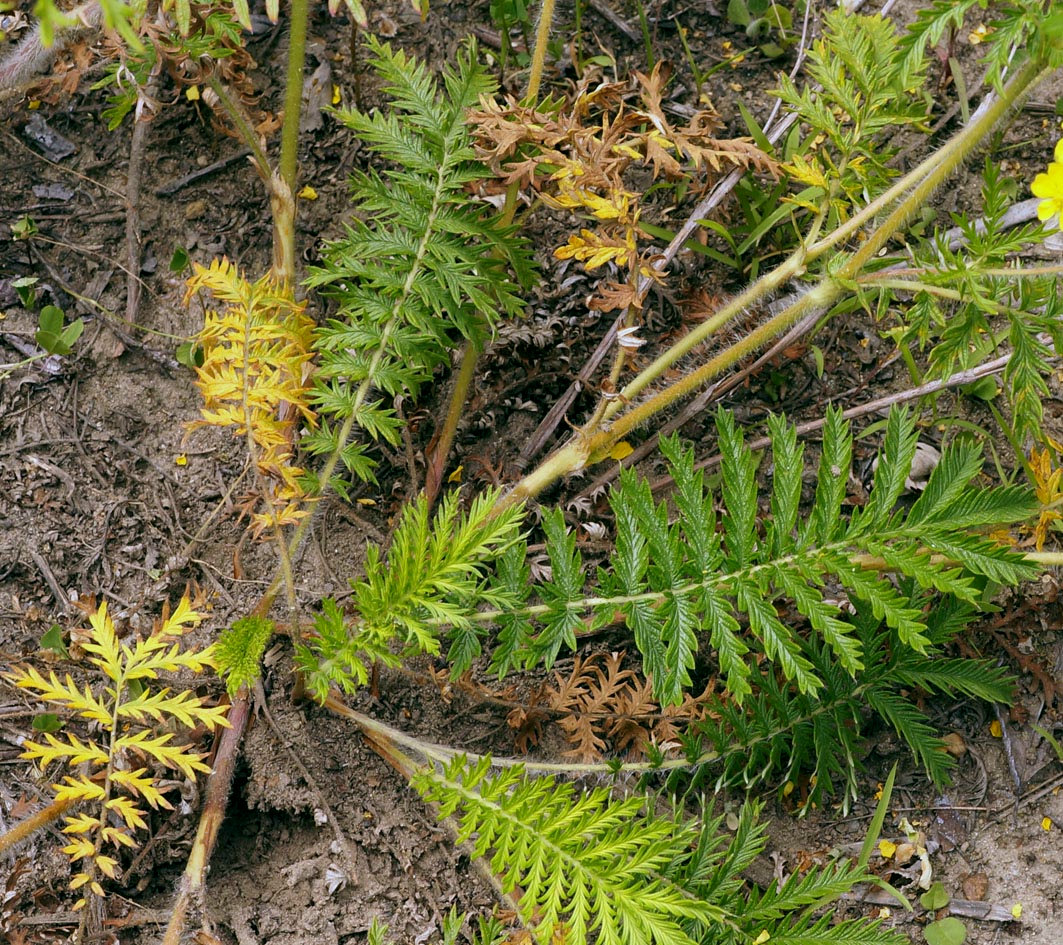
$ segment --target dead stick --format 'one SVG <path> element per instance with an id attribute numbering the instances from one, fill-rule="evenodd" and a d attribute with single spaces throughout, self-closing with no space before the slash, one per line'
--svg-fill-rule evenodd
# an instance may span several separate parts
<path id="1" fill-rule="evenodd" d="M 849 409 L 842 413 L 842 418 L 848 420 L 884 409 L 896 404 L 908 402 L 944 389 L 965 385 L 981 378 L 1003 371 L 1011 357 L 1010 353 L 974 368 L 959 372 L 946 379 L 926 383 L 917 387 L 886 396 Z M 796 434 L 802 436 L 817 431 L 826 425 L 826 418 L 822 418 L 795 426 Z M 722 462 L 722 455 L 717 454 L 695 464 L 695 469 L 709 468 Z M 762 437 L 749 443 L 749 448 L 754 451 L 771 445 L 770 437 Z M 651 482 L 651 490 L 656 491 L 672 483 L 672 477 L 666 476 Z"/>
<path id="2" fill-rule="evenodd" d="M 156 196 L 168 196 L 176 193 L 187 186 L 228 167 L 248 156 L 252 153 L 250 149 L 245 147 L 231 155 L 190 173 L 178 179 L 159 187 L 155 191 Z"/>

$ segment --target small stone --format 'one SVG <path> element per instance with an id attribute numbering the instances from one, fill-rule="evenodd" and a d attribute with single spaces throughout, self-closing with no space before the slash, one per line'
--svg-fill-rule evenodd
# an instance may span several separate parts
<path id="1" fill-rule="evenodd" d="M 947 753 L 954 757 L 959 758 L 965 755 L 967 751 L 967 747 L 963 736 L 958 733 L 954 732 L 944 736 L 943 740 L 945 749 Z"/>
<path id="2" fill-rule="evenodd" d="M 967 875 L 962 879 L 961 886 L 962 892 L 965 899 L 973 901 L 984 901 L 988 891 L 988 879 L 987 874 L 980 872 Z"/>

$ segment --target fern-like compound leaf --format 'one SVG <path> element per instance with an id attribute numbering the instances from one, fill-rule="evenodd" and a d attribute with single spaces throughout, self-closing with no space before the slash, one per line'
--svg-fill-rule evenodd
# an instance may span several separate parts
<path id="1" fill-rule="evenodd" d="M 971 485 L 982 464 L 969 445 L 947 449 L 925 492 L 907 516 L 897 505 L 915 453 L 916 435 L 912 417 L 897 409 L 890 414 L 868 502 L 845 515 L 853 436 L 838 410 L 830 410 L 825 427 L 814 500 L 803 525 L 796 523 L 803 471 L 793 429 L 780 420 L 772 421 L 771 520 L 762 526 L 754 459 L 729 414 L 720 414 L 722 537 L 715 526 L 715 495 L 694 470 L 693 453 L 666 439 L 663 448 L 676 481 L 676 522 L 668 503 L 655 501 L 647 482 L 624 470 L 610 499 L 617 525 L 617 541 L 610 567 L 600 570 L 596 594 L 584 587 L 574 535 L 563 527 L 559 512 L 547 516 L 545 527 L 552 574 L 535 588 L 541 605 L 529 609 L 524 663 L 552 662 L 562 644 L 574 649 L 576 633 L 622 615 L 653 679 L 655 696 L 664 704 L 679 702 L 700 653 L 709 647 L 734 699 L 739 702 L 750 692 L 750 650 L 761 652 L 803 693 L 815 693 L 823 683 L 793 622 L 782 617 L 782 607 L 796 610 L 851 678 L 866 665 L 861 643 L 838 603 L 835 588 L 839 585 L 851 599 L 862 601 L 895 632 L 900 643 L 920 654 L 930 645 L 925 614 L 879 572 L 891 570 L 939 593 L 974 602 L 985 579 L 1011 584 L 1031 575 L 1034 568 L 1016 552 L 985 537 L 982 531 L 1027 517 L 1032 509 L 1030 493 L 1015 489 L 978 489 Z M 507 637 L 507 653 L 512 655 L 515 639 Z"/>
<path id="2" fill-rule="evenodd" d="M 468 50 L 459 55 L 456 69 L 445 70 L 440 83 L 424 64 L 370 38 L 371 65 L 384 81 L 390 109 L 372 114 L 342 109 L 336 115 L 381 161 L 393 164 L 393 170 L 357 172 L 352 179 L 352 200 L 371 222 L 356 220 L 347 225 L 345 236 L 323 248 L 324 265 L 312 272 L 308 283 L 336 302 L 337 312 L 317 334 L 318 365 L 311 399 L 322 420 L 320 427 L 307 433 L 303 443 L 312 454 L 337 455 L 356 478 L 371 479 L 374 463 L 364 442 L 346 443 L 351 432 L 358 430 L 363 438 L 396 442 L 401 425 L 391 405 L 398 394 L 414 394 L 462 337 L 482 344 L 499 317 L 516 315 L 524 307 L 518 291 L 531 282 L 533 271 L 527 244 L 487 206 L 469 200 L 465 187 L 487 173 L 475 158 L 465 119 L 466 111 L 493 89 L 493 82 Z"/>
<path id="3" fill-rule="evenodd" d="M 901 643 L 897 635 L 867 603 L 858 604 L 857 613 L 850 618 L 852 635 L 859 644 L 865 666 L 855 680 L 842 666 L 827 643 L 811 635 L 801 643 L 824 686 L 813 696 L 804 694 L 772 672 L 757 672 L 753 696 L 740 706 L 728 698 L 712 697 L 704 704 L 711 722 L 695 723 L 688 736 L 695 754 L 717 753 L 717 759 L 705 764 L 705 776 L 715 771 L 719 784 L 751 788 L 769 778 L 793 786 L 801 772 L 810 772 L 808 803 L 818 803 L 838 790 L 845 808 L 856 796 L 862 738 L 873 726 L 886 724 L 904 741 L 935 783 L 946 784 L 953 761 L 913 694 L 917 690 L 1006 702 L 1012 698 L 1012 682 L 1000 668 L 984 660 L 947 658 L 941 647 L 966 627 L 977 612 L 971 604 L 951 598 L 941 599 L 929 610 L 926 591 L 905 599 L 908 611 L 926 614 L 927 651 L 923 655 Z M 681 777 L 669 782 L 669 790 L 680 790 Z"/>
<path id="4" fill-rule="evenodd" d="M 724 918 L 723 910 L 670 882 L 662 869 L 687 854 L 696 834 L 691 825 L 647 813 L 643 797 L 613 799 L 604 787 L 581 793 L 571 784 L 551 778 L 530 778 L 519 766 L 491 775 L 489 757 L 470 767 L 460 757 L 441 771 L 423 769 L 411 781 L 425 800 L 439 804 L 440 816 L 458 815 L 460 840 L 472 842 L 475 857 L 489 857 L 492 871 L 502 876 L 505 891 L 521 888 L 520 906 L 525 919 L 533 924 L 536 941 L 546 943 L 563 928 L 572 943 L 595 941 L 615 945 L 690 945 L 697 941 L 685 930 L 691 922 L 708 924 Z"/>
<path id="5" fill-rule="evenodd" d="M 460 673 L 480 654 L 486 628 L 475 621 L 479 605 L 512 610 L 523 596 L 514 587 L 488 583 L 486 571 L 520 536 L 521 506 L 495 511 L 498 491 L 489 489 L 474 499 L 467 512 L 461 512 L 457 490 L 444 496 L 433 516 L 423 495 L 403 509 L 386 558 L 375 545 L 367 550 L 364 579 L 352 583 L 355 612 L 349 619 L 333 599 L 326 599 L 315 623 L 316 634 L 307 645 L 297 646 L 297 662 L 308 675 L 310 689 L 322 699 L 332 684 L 349 691 L 366 682 L 371 663 L 378 661 L 391 665 L 399 661 L 393 647 L 407 653 L 439 653 L 443 638 L 449 637 L 452 660 Z"/>
<path id="6" fill-rule="evenodd" d="M 823 689 L 825 673 L 837 664 L 851 681 L 869 665 L 862 641 L 847 615 L 848 604 L 866 606 L 908 652 L 926 654 L 933 642 L 925 603 L 917 604 L 883 572 L 891 572 L 952 600 L 979 601 L 985 580 L 1011 584 L 1033 575 L 1035 566 L 1013 550 L 986 537 L 988 530 L 1027 518 L 1034 511 L 1030 492 L 1015 488 L 981 489 L 972 485 L 981 464 L 969 446 L 950 446 L 910 514 L 896 506 L 915 448 L 914 421 L 899 409 L 891 414 L 867 505 L 845 514 L 853 435 L 837 410 L 831 410 L 825 427 L 814 500 L 802 525 L 795 510 L 804 474 L 792 427 L 773 420 L 771 496 L 762 503 L 752 454 L 728 414 L 720 414 L 723 528 L 716 529 L 717 495 L 694 468 L 693 452 L 666 438 L 662 447 L 678 486 L 673 502 L 656 501 L 648 483 L 626 469 L 610 497 L 617 530 L 615 552 L 592 580 L 560 511 L 546 511 L 543 520 L 549 566 L 534 583 L 525 544 L 515 544 L 519 515 L 511 509 L 494 516 L 480 503 L 463 520 L 448 499 L 433 521 L 422 504 L 407 508 L 386 561 L 374 547 L 367 553 L 366 580 L 356 586 L 356 609 L 347 631 L 337 608 L 323 610 L 318 637 L 304 653 L 306 670 L 347 687 L 364 683 L 369 660 L 394 661 L 392 643 L 435 654 L 448 636 L 457 673 L 471 665 L 491 624 L 502 634 L 491 667 L 501 675 L 513 668 L 553 664 L 563 650 L 575 650 L 580 635 L 620 619 L 628 626 L 660 704 L 680 704 L 699 660 L 713 661 L 737 705 L 752 693 L 761 655 L 805 696 Z M 829 659 L 812 658 L 806 637 L 824 643 Z M 776 512 L 767 524 L 758 519 L 762 504 Z"/>
<path id="7" fill-rule="evenodd" d="M 814 503 L 802 533 L 802 544 L 826 544 L 832 541 L 843 527 L 841 508 L 844 500 L 848 474 L 851 467 L 852 439 L 840 410 L 832 405 L 827 409 Z"/>

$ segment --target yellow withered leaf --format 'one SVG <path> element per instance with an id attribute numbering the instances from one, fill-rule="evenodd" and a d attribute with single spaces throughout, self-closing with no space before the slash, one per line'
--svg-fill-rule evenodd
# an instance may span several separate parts
<path id="1" fill-rule="evenodd" d="M 93 742 L 83 742 L 70 733 L 64 733 L 68 741 L 64 742 L 51 733 L 45 733 L 44 736 L 48 744 L 44 745 L 38 742 L 28 741 L 24 742 L 24 750 L 20 757 L 27 759 L 40 759 L 42 772 L 54 761 L 63 761 L 71 765 L 90 764 L 99 766 L 106 765 L 109 759 L 108 753 Z"/>
<path id="2" fill-rule="evenodd" d="M 72 862 L 91 861 L 92 868 L 76 872 L 70 885 L 101 897 L 103 888 L 94 876 L 118 878 L 118 860 L 112 851 L 138 846 L 131 832 L 148 828 L 144 812 L 135 801 L 141 798 L 153 807 L 172 809 L 148 765 L 130 770 L 127 762 L 147 759 L 191 778 L 210 769 L 191 745 L 182 744 L 174 731 L 153 731 L 159 723 L 178 729 L 214 728 L 228 724 L 223 706 L 209 706 L 191 692 L 152 688 L 150 682 L 162 672 L 213 666 L 211 650 L 180 649 L 178 639 L 204 619 L 186 595 L 170 613 L 168 609 L 145 638 L 130 637 L 121 643 L 105 602 L 91 613 L 82 645 L 89 662 L 112 682 L 99 684 L 99 696 L 87 685 L 80 691 L 69 675 L 63 683 L 52 673 L 49 680 L 32 668 L 18 668 L 4 675 L 14 684 L 34 692 L 38 698 L 92 719 L 105 734 L 98 742 L 69 732 L 43 734 L 41 740 L 24 742 L 24 757 L 38 760 L 43 770 L 54 762 L 82 770 L 52 785 L 57 802 L 94 804 L 96 808 L 65 817 L 63 831 L 69 840 L 62 850 Z M 116 826 L 113 815 L 122 819 L 124 826 Z M 145 681 L 131 688 L 131 680 Z M 76 905 L 86 905 L 88 895 Z"/>
<path id="3" fill-rule="evenodd" d="M 100 825 L 99 819 L 82 812 L 75 816 L 69 816 L 65 818 L 66 824 L 62 829 L 62 833 L 72 834 L 83 833 L 97 829 Z"/>
<path id="4" fill-rule="evenodd" d="M 197 385 L 204 400 L 200 420 L 189 424 L 189 429 L 205 426 L 224 427 L 249 442 L 257 478 L 257 505 L 250 525 L 255 534 L 274 531 L 304 519 L 309 510 L 302 507 L 303 493 L 298 484 L 302 470 L 292 467 L 293 446 L 300 423 L 315 424 L 315 416 L 309 403 L 314 321 L 306 314 L 305 303 L 295 300 L 291 287 L 266 276 L 254 282 L 246 280 L 235 265 L 221 258 L 206 268 L 197 265 L 187 282 L 186 303 L 195 292 L 203 290 L 225 305 L 222 311 L 207 309 L 203 327 L 195 340 L 203 351 L 203 363 L 197 370 Z M 303 199 L 312 199 L 313 188 L 304 188 Z"/>

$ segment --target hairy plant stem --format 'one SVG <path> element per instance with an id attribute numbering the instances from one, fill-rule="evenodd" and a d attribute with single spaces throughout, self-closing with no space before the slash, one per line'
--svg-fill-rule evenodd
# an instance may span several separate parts
<path id="1" fill-rule="evenodd" d="M 479 356 L 482 350 L 480 344 L 469 339 L 465 344 L 449 401 L 446 414 L 427 464 L 425 476 L 424 492 L 429 503 L 433 504 L 441 488 L 446 464 L 475 374 Z"/>
<path id="2" fill-rule="evenodd" d="M 268 157 L 262 147 L 259 137 L 255 132 L 245 111 L 238 101 L 232 95 L 229 89 L 216 75 L 212 74 L 207 81 L 227 113 L 239 137 L 250 150 L 257 171 L 267 186 L 272 172 Z"/>
<path id="3" fill-rule="evenodd" d="M 621 391 L 621 396 L 605 413 L 606 424 L 599 430 L 581 429 L 499 500 L 506 505 L 530 499 L 564 476 L 604 458 L 621 438 L 729 368 L 786 330 L 808 312 L 818 308 L 826 311 L 846 293 L 870 260 L 874 258 L 892 236 L 905 225 L 1007 112 L 1015 107 L 1036 83 L 1049 74 L 1038 62 L 1028 62 L 1020 68 L 1001 93 L 981 115 L 875 201 L 825 238 L 815 243 L 815 234 L 777 269 L 761 278 L 717 313 L 662 354 Z M 821 257 L 895 202 L 900 201 L 852 254 L 826 274 L 816 286 L 727 349 L 713 356 L 703 365 L 640 404 L 627 406 L 632 399 L 661 377 L 664 371 L 736 315 L 764 299 L 803 272 L 808 263 Z"/>
<path id="4" fill-rule="evenodd" d="M 73 805 L 79 801 L 68 798 L 56 800 L 38 812 L 20 821 L 0 836 L 0 855 L 6 854 L 41 829 L 57 820 Z"/>
<path id="5" fill-rule="evenodd" d="M 391 765 L 408 783 L 422 766 L 402 748 L 412 749 L 429 762 L 442 762 L 450 759 L 434 758 L 423 750 L 422 744 L 415 739 L 403 738 L 403 733 L 375 721 L 350 708 L 335 695 L 330 695 L 322 706 L 336 715 L 352 721 L 360 728 L 367 743 L 384 761 Z M 492 872 L 487 861 L 474 855 L 470 844 L 466 843 L 460 845 L 474 867 L 493 889 L 498 899 L 519 918 L 520 912 L 517 900 L 512 894 L 505 891 L 499 877 Z M 453 842 L 457 843 L 459 832 L 454 817 L 444 819 L 444 825 Z M 436 805 L 428 805 L 436 810 Z"/>
<path id="6" fill-rule="evenodd" d="M 626 774 L 644 774 L 694 769 L 706 764 L 721 762 L 736 754 L 746 754 L 753 748 L 810 720 L 833 711 L 839 707 L 857 701 L 873 686 L 869 683 L 861 683 L 851 692 L 830 702 L 818 702 L 806 715 L 793 718 L 789 724 L 753 736 L 727 751 L 708 750 L 692 759 L 687 757 L 667 759 L 659 763 L 648 761 L 617 764 L 615 760 L 599 762 L 544 762 L 531 759 L 490 756 L 492 766 L 503 768 L 521 767 L 529 773 L 568 776 L 586 776 Z M 350 707 L 334 696 L 330 696 L 323 706 L 336 715 L 354 722 L 375 745 L 383 743 L 408 749 L 433 764 L 445 764 L 463 755 L 471 766 L 484 759 L 484 755 L 424 740 L 381 722 Z"/>
<path id="7" fill-rule="evenodd" d="M 535 42 L 525 100 L 531 102 L 537 97 L 541 83 L 555 8 L 557 0 L 542 0 L 539 20 L 536 27 Z"/>
<path id="8" fill-rule="evenodd" d="M 279 173 L 291 192 L 295 194 L 298 175 L 298 151 L 300 114 L 302 101 L 309 5 L 308 0 L 291 0 L 289 46 L 288 52 L 283 125 L 281 133 L 281 147 L 279 163 Z"/>
<path id="9" fill-rule="evenodd" d="M 294 178 L 290 181 L 281 170 L 274 170 L 242 106 L 225 85 L 215 76 L 211 76 L 209 82 L 229 116 L 238 135 L 252 152 L 253 162 L 265 185 L 271 208 L 273 238 L 271 271 L 277 281 L 290 286 L 295 281 L 295 217 Z M 302 102 L 300 93 L 295 113 L 296 133 L 298 130 L 298 104 Z M 282 142 L 282 163 L 288 153 L 283 149 L 286 138 Z M 303 47 L 305 60 L 305 22 L 302 30 L 304 34 Z M 288 124 L 286 111 L 284 128 L 287 133 Z M 301 64 L 298 71 L 301 77 L 302 68 Z"/>
<path id="10" fill-rule="evenodd" d="M 857 281 L 862 285 L 868 285 L 893 291 L 911 294 L 925 293 L 940 298 L 958 302 L 967 301 L 970 297 L 970 293 L 964 291 L 916 281 L 886 277 L 878 278 L 870 277 L 862 277 Z M 987 310 L 991 311 L 995 314 L 1005 314 L 1013 310 L 1005 305 L 980 295 L 979 304 Z"/>

